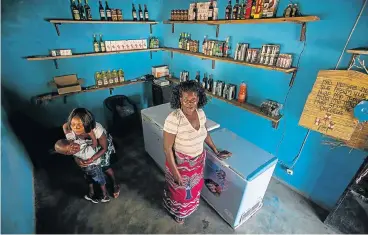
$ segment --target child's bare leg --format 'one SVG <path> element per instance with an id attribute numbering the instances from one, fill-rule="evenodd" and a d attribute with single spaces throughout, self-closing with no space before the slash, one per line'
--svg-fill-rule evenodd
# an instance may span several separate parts
<path id="1" fill-rule="evenodd" d="M 118 197 L 120 192 L 120 188 L 116 181 L 113 169 L 112 168 L 108 168 L 105 172 L 109 177 L 111 180 L 113 184 L 114 199 Z"/>
<path id="2" fill-rule="evenodd" d="M 110 200 L 110 199 L 107 192 L 106 185 L 107 184 L 102 184 L 104 185 L 100 185 L 102 193 L 103 193 L 103 198 L 102 196 L 101 202 L 109 202 Z"/>
<path id="3" fill-rule="evenodd" d="M 89 196 L 93 197 L 94 195 L 94 188 L 92 183 L 91 183 L 87 186 L 89 186 Z"/>

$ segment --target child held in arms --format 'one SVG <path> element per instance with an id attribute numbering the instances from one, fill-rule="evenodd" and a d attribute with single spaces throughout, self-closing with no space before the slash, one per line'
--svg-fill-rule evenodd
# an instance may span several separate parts
<path id="1" fill-rule="evenodd" d="M 115 174 L 110 164 L 110 159 L 115 153 L 115 149 L 111 135 L 107 133 L 106 129 L 99 123 L 95 121 L 93 114 L 85 108 L 75 108 L 70 114 L 67 122 L 62 126 L 67 140 L 76 141 L 83 141 L 88 140 L 93 142 L 91 147 L 95 149 L 95 154 L 91 157 L 85 160 L 75 157 L 76 162 L 83 170 L 87 170 L 92 167 L 89 165 L 99 165 L 93 163 L 100 161 L 100 167 L 105 174 L 109 177 L 113 186 L 113 194 L 114 198 L 118 198 L 120 191 L 120 187 L 115 178 Z M 88 198 L 94 198 L 93 184 L 89 180 L 89 191 Z M 73 155 L 80 151 L 72 145 L 68 154 L 69 155 Z M 102 202 L 105 202 L 109 200 L 107 193 L 105 193 Z"/>
<path id="2" fill-rule="evenodd" d="M 73 141 L 73 140 L 62 139 L 57 141 L 55 145 L 55 151 L 61 154 L 66 155 L 73 155 L 83 161 L 87 161 L 91 159 L 96 153 L 100 149 L 96 148 L 97 141 L 92 131 L 90 134 L 92 141 L 88 140 L 84 140 L 78 139 Z M 89 186 L 89 193 L 84 196 L 85 199 L 94 203 L 98 203 L 99 202 L 94 195 L 93 184 L 97 184 L 100 185 L 103 195 L 101 202 L 107 202 L 110 200 L 107 193 L 106 186 L 106 181 L 101 166 L 101 158 L 98 158 L 89 164 L 85 167 L 81 167 L 84 173 L 84 176 Z"/>

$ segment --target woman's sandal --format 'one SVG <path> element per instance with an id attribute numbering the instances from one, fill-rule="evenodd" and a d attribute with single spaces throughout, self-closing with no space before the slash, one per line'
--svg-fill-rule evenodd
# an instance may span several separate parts
<path id="1" fill-rule="evenodd" d="M 115 185 L 114 188 L 114 193 L 113 194 L 114 198 L 118 198 L 120 193 L 120 186 L 119 185 Z"/>
<path id="2" fill-rule="evenodd" d="M 175 217 L 175 221 L 179 224 L 184 224 L 185 219 L 183 218 Z"/>

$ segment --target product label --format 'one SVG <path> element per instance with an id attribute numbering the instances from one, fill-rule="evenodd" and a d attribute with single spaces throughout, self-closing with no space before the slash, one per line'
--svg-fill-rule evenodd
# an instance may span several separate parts
<path id="1" fill-rule="evenodd" d="M 125 79 L 123 76 L 119 78 L 121 83 L 123 83 Z"/>
<path id="2" fill-rule="evenodd" d="M 210 11 L 209 9 L 208 16 L 209 17 L 211 17 L 209 18 L 213 17 L 213 9 L 211 9 Z"/>
<path id="3" fill-rule="evenodd" d="M 101 17 L 105 17 L 105 11 L 104 10 L 100 10 L 100 15 Z"/>
<path id="4" fill-rule="evenodd" d="M 99 52 L 99 46 L 96 42 L 94 45 L 94 50 L 95 52 Z"/>
<path id="5" fill-rule="evenodd" d="M 73 10 L 73 12 L 75 20 L 80 20 L 80 18 L 79 11 L 77 10 Z"/>
<path id="6" fill-rule="evenodd" d="M 105 43 L 104 42 L 100 43 L 101 45 L 100 44 L 101 48 L 101 51 L 104 52 L 106 51 Z"/>
<path id="7" fill-rule="evenodd" d="M 147 11 L 145 14 L 145 18 L 148 19 L 149 17 L 149 15 Z"/>
<path id="8" fill-rule="evenodd" d="M 117 77 L 115 77 L 114 80 L 115 83 L 119 83 L 119 78 Z"/>
<path id="9" fill-rule="evenodd" d="M 133 12 L 133 18 L 137 18 L 137 16 L 136 12 Z"/>
<path id="10" fill-rule="evenodd" d="M 102 86 L 103 85 L 103 81 L 99 79 L 97 82 L 98 87 L 99 86 Z"/>
<path id="11" fill-rule="evenodd" d="M 113 84 L 114 83 L 114 79 L 112 78 L 109 79 L 109 84 Z"/>
<path id="12" fill-rule="evenodd" d="M 107 17 L 111 17 L 111 11 L 106 11 Z"/>
<path id="13" fill-rule="evenodd" d="M 105 79 L 103 81 L 104 85 L 108 85 L 109 83 L 107 78 L 103 78 Z"/>

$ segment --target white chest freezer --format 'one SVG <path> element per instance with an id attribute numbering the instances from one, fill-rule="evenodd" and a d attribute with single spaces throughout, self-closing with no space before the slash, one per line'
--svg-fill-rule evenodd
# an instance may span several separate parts
<path id="1" fill-rule="evenodd" d="M 211 133 L 211 136 L 218 149 L 225 149 L 232 152 L 232 156 L 226 160 L 219 160 L 212 151 L 207 147 L 207 154 L 204 178 L 205 184 L 202 190 L 201 195 L 218 213 L 231 227 L 236 228 L 252 216 L 258 210 L 263 206 L 262 201 L 271 178 L 277 162 L 277 158 L 260 148 L 230 131 L 226 129 L 220 129 Z"/>
<path id="2" fill-rule="evenodd" d="M 160 168 L 164 171 L 165 167 L 165 160 L 166 158 L 164 153 L 163 144 L 163 128 L 166 117 L 174 110 L 171 108 L 169 103 L 164 104 L 148 108 L 141 111 L 143 132 L 144 138 L 145 150 L 152 158 Z M 209 131 L 213 130 L 220 127 L 220 125 L 216 123 L 211 120 L 207 119 L 206 126 Z"/>

